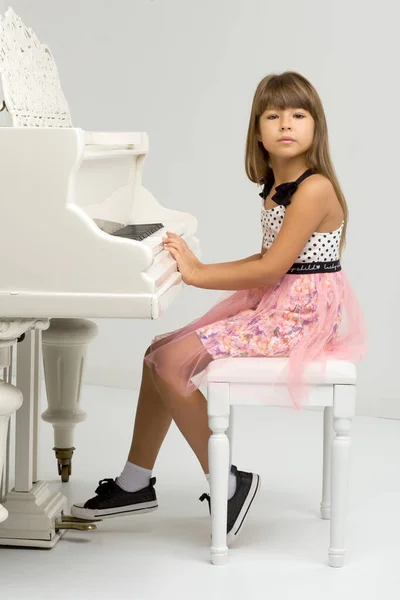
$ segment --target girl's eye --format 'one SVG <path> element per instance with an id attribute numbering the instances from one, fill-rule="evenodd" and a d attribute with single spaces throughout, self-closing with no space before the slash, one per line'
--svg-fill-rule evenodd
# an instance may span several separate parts
<path id="1" fill-rule="evenodd" d="M 302 117 L 300 118 L 305 118 L 305 116 L 300 113 L 295 113 L 295 115 L 293 116 Z M 270 117 L 275 117 L 278 115 L 270 115 L 266 118 L 269 120 L 270 120 Z"/>

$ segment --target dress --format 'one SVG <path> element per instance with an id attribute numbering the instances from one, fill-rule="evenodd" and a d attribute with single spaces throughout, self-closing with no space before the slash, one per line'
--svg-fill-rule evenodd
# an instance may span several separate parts
<path id="1" fill-rule="evenodd" d="M 160 376 L 174 386 L 178 393 L 188 396 L 204 382 L 204 369 L 210 361 L 233 357 L 288 357 L 287 384 L 295 409 L 307 404 L 308 387 L 303 378 L 304 369 L 309 361 L 318 361 L 323 369 L 326 359 L 343 359 L 358 362 L 364 358 L 367 347 L 366 324 L 358 301 L 349 281 L 340 264 L 339 248 L 344 222 L 338 229 L 327 233 L 314 232 L 296 262 L 277 283 L 251 289 L 225 293 L 207 313 L 180 329 L 154 337 L 146 362 L 153 365 Z M 261 216 L 264 248 L 270 248 L 281 228 L 287 206 L 300 183 L 315 172 L 309 169 L 295 181 L 281 184 L 272 198 L 278 205 L 266 211 L 263 203 L 274 183 L 265 186 L 262 193 Z M 194 332 L 195 343 L 185 343 L 185 338 Z"/>

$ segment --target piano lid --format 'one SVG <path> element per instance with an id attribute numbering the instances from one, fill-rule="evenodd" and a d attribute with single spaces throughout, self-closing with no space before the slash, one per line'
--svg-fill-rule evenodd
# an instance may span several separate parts
<path id="1" fill-rule="evenodd" d="M 193 215 L 163 207 L 142 184 L 142 169 L 148 150 L 148 136 L 142 132 L 88 132 L 72 126 L 70 112 L 62 90 L 55 64 L 50 51 L 10 8 L 0 20 L 0 75 L 6 104 L 14 127 L 0 127 L 0 253 L 5 258 L 0 267 L 0 303 L 2 316 L 89 317 L 154 318 L 159 317 L 183 286 L 175 261 L 161 247 L 162 228 L 141 242 L 112 235 L 119 229 L 130 224 L 161 223 L 185 238 L 192 250 L 197 254 L 198 246 L 196 238 L 197 221 Z"/>

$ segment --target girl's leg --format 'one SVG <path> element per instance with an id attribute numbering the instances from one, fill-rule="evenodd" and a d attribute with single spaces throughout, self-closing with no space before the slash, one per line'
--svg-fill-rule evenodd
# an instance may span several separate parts
<path id="1" fill-rule="evenodd" d="M 169 410 L 162 400 L 160 393 L 156 387 L 153 376 L 152 368 L 143 361 L 142 379 L 136 413 L 131 447 L 128 457 L 128 461 L 144 468 L 152 470 L 162 443 L 169 429 L 172 420 L 172 416 Z"/>
<path id="2" fill-rule="evenodd" d="M 203 370 L 213 358 L 207 353 L 195 332 L 169 345 L 165 345 L 161 350 L 162 354 L 160 358 L 164 370 L 169 373 L 170 381 L 175 378 L 174 385 L 168 383 L 153 370 L 153 374 L 156 386 L 164 402 L 177 426 L 193 450 L 205 474 L 209 474 L 208 461 L 208 442 L 211 432 L 208 426 L 207 402 L 200 390 L 195 390 L 191 395 L 185 396 L 177 392 L 182 383 L 179 379 L 179 369 L 180 361 L 184 361 L 186 357 L 193 356 L 193 365 L 188 365 L 188 369 L 193 369 L 192 376 Z"/>
<path id="3" fill-rule="evenodd" d="M 161 346 L 159 358 L 163 369 L 165 368 L 174 385 L 167 383 L 156 374 L 153 368 L 144 363 L 142 379 L 134 427 L 133 437 L 127 463 L 120 477 L 115 480 L 109 479 L 102 481 L 96 491 L 96 496 L 83 503 L 74 504 L 71 509 L 72 516 L 88 519 L 107 518 L 125 514 L 138 514 L 155 510 L 158 505 L 151 473 L 161 445 L 173 419 L 195 453 L 205 473 L 208 474 L 208 440 L 211 433 L 208 427 L 207 406 L 204 396 L 197 390 L 189 398 L 176 393 L 176 383 L 181 384 L 185 382 L 179 379 L 179 368 L 186 357 L 198 355 L 202 360 L 194 359 L 198 373 L 213 359 L 203 348 L 195 333 L 175 342 Z"/>
<path id="4" fill-rule="evenodd" d="M 208 473 L 208 440 L 211 432 L 208 426 L 207 403 L 203 394 L 198 389 L 189 396 L 183 396 L 177 393 L 174 387 L 167 383 L 151 368 L 144 362 L 142 380 L 135 422 L 131 449 L 128 457 L 129 461 L 142 467 L 152 470 L 161 445 L 173 419 L 195 453 L 203 469 L 204 473 Z M 203 347 L 197 336 L 194 332 L 171 345 L 167 344 L 160 350 L 163 367 L 170 373 L 176 373 L 179 362 L 179 357 L 190 356 L 192 351 L 202 351 Z M 201 371 L 213 358 L 206 353 L 202 353 L 204 356 L 197 367 L 197 372 Z"/>
<path id="5" fill-rule="evenodd" d="M 203 394 L 198 390 L 194 391 L 190 396 L 182 396 L 172 389 L 170 385 L 156 375 L 157 386 L 163 396 L 164 401 L 169 408 L 173 419 L 179 429 L 194 452 L 205 474 L 209 474 L 208 459 L 208 442 L 211 432 L 208 426 L 207 402 Z"/>

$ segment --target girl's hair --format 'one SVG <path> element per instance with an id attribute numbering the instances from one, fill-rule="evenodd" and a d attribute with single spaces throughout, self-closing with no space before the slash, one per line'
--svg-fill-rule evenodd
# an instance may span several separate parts
<path id="1" fill-rule="evenodd" d="M 260 133 L 259 120 L 262 114 L 268 109 L 303 108 L 311 114 L 315 122 L 315 128 L 313 141 L 306 155 L 307 168 L 315 169 L 319 173 L 325 176 L 331 181 L 344 213 L 344 222 L 339 251 L 341 255 L 345 245 L 348 216 L 347 204 L 338 182 L 330 156 L 327 125 L 322 103 L 316 90 L 308 80 L 297 72 L 289 71 L 279 74 L 271 74 L 265 77 L 259 84 L 254 95 L 248 129 L 246 145 L 245 164 L 246 173 L 250 180 L 258 184 L 268 184 L 272 187 L 274 176 L 269 160 L 269 155 L 262 143 L 256 137 Z"/>

